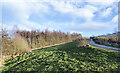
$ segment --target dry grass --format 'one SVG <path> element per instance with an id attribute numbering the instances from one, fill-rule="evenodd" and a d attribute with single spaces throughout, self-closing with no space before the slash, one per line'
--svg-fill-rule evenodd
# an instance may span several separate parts
<path id="1" fill-rule="evenodd" d="M 84 38 L 84 39 L 79 40 L 77 46 L 79 47 L 88 46 L 89 42 L 89 39 Z"/>
<path id="2" fill-rule="evenodd" d="M 27 40 L 20 36 L 21 35 L 16 34 L 14 40 L 13 38 L 13 42 L 15 49 L 19 52 L 26 52 L 30 50 L 29 48 L 30 48 L 28 44 Z"/>
<path id="3" fill-rule="evenodd" d="M 108 46 L 116 47 L 120 47 L 120 40 L 119 42 L 120 37 L 118 35 L 120 34 L 116 34 L 114 35 L 104 36 L 94 37 L 93 40 L 98 44 L 100 44 Z"/>

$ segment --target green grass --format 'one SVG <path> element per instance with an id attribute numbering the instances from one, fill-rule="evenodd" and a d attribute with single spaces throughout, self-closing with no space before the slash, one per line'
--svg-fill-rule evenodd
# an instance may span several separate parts
<path id="1" fill-rule="evenodd" d="M 97 44 L 102 45 L 103 45 L 116 48 L 120 48 L 120 46 L 115 46 L 111 44 L 111 45 L 104 44 L 93 41 Z"/>
<path id="2" fill-rule="evenodd" d="M 119 64 L 120 58 L 119 59 L 120 53 L 115 52 L 102 49 L 93 47 L 92 46 L 86 47 L 78 47 L 79 43 L 80 42 L 71 42 L 69 43 L 60 45 L 47 48 L 35 50 L 33 52 L 25 54 L 21 56 L 10 59 L 9 60 L 5 62 L 5 66 L 2 68 L 3 72 L 6 71 L 49 71 L 47 72 L 54 71 L 65 71 L 63 72 L 72 71 L 78 72 L 89 71 L 107 71 L 109 72 L 116 71 L 120 70 L 120 62 Z"/>

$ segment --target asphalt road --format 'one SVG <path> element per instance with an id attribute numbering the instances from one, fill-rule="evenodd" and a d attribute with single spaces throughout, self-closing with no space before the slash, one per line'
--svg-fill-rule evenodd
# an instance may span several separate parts
<path id="1" fill-rule="evenodd" d="M 120 51 L 120 48 L 117 48 L 108 46 L 96 44 L 92 39 L 90 39 L 90 43 L 89 44 L 93 46 L 106 49 L 113 50 Z"/>

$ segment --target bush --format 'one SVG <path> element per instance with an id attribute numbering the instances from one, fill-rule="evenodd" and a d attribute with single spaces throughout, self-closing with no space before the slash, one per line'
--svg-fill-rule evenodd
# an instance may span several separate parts
<path id="1" fill-rule="evenodd" d="M 14 44 L 14 48 L 19 52 L 25 52 L 30 51 L 30 46 L 29 48 L 28 43 L 26 39 L 21 37 L 21 36 L 17 34 L 13 35 L 16 37 L 13 39 L 12 40 Z"/>

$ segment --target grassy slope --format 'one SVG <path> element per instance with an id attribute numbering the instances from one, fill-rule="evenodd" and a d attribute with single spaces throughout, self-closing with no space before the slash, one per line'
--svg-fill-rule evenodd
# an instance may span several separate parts
<path id="1" fill-rule="evenodd" d="M 118 53 L 102 49 L 96 48 L 89 46 L 91 47 L 78 47 L 79 42 L 72 42 L 65 44 L 51 47 L 47 48 L 41 49 L 36 50 L 31 53 L 25 54 L 21 56 L 10 59 L 6 62 L 4 68 L 3 66 L 3 71 L 9 71 L 13 70 L 22 71 L 87 71 L 115 71 L 120 70 L 120 66 L 118 69 L 118 65 L 120 65 L 120 63 L 118 63 L 120 60 L 119 56 L 120 54 L 120 53 Z"/>
<path id="2" fill-rule="evenodd" d="M 111 34 L 113 35 L 101 36 L 101 38 L 111 39 L 115 39 L 113 40 L 116 41 L 116 42 L 120 40 L 120 34 Z M 112 45 L 102 44 L 95 42 L 98 44 L 108 46 L 118 48 L 120 48 L 119 46 L 113 46 L 113 43 Z M 119 40 L 115 40 L 117 38 Z"/>

